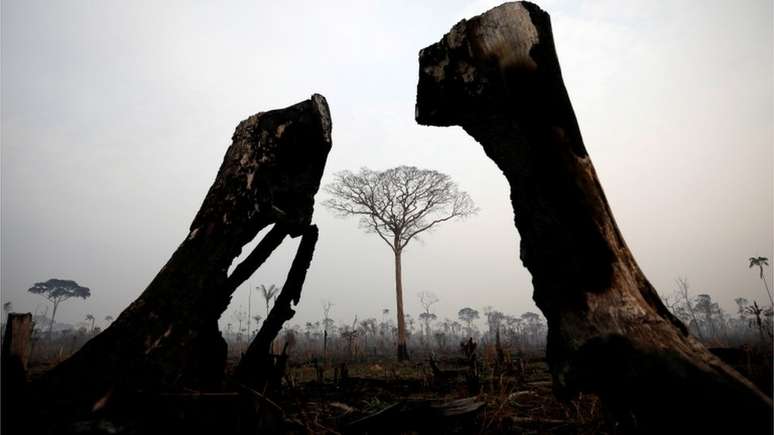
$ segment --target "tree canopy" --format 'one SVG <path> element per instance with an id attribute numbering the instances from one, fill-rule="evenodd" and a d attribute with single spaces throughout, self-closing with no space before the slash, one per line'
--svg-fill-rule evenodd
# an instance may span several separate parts
<path id="1" fill-rule="evenodd" d="M 375 233 L 390 246 L 393 251 L 400 251 L 416 236 L 442 222 L 474 214 L 477 210 L 470 196 L 459 189 L 449 176 L 434 170 L 422 169 L 411 166 L 400 166 L 395 168 L 379 171 L 363 168 L 357 173 L 345 171 L 335 174 L 333 182 L 326 186 L 325 190 L 333 196 L 324 202 L 325 206 L 343 216 L 355 215 L 360 216 L 360 224 L 366 231 Z"/>
<path id="2" fill-rule="evenodd" d="M 73 297 L 79 297 L 85 299 L 91 296 L 90 289 L 79 285 L 74 281 L 70 280 L 54 279 L 49 279 L 48 281 L 36 283 L 28 291 L 34 294 L 38 294 L 57 304 Z"/>

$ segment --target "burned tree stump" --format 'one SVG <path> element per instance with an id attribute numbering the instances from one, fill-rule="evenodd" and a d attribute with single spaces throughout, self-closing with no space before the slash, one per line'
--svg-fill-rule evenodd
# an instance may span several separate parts
<path id="1" fill-rule="evenodd" d="M 48 373 L 40 385 L 64 408 L 77 413 L 89 413 L 106 405 L 110 398 L 123 391 L 168 392 L 189 388 L 200 389 L 217 388 L 224 374 L 226 346 L 218 328 L 218 319 L 227 307 L 236 288 L 254 272 L 287 235 L 294 237 L 304 234 L 311 224 L 314 202 L 331 144 L 331 121 L 326 100 L 320 95 L 313 95 L 310 99 L 284 109 L 258 113 L 238 124 L 217 176 L 190 227 L 190 232 L 148 287 L 106 330 L 90 341 L 78 352 Z M 263 229 L 274 224 L 272 229 L 249 256 L 228 275 L 229 268 L 245 246 Z"/>
<path id="2" fill-rule="evenodd" d="M 29 408 L 26 385 L 27 381 L 27 370 L 31 349 L 31 338 L 34 325 L 32 319 L 32 314 L 28 313 L 23 314 L 9 313 L 5 327 L 2 346 L 0 368 L 2 383 L 0 398 L 0 406 L 2 415 L 1 433 L 13 433 L 18 432 L 24 428 L 26 416 Z"/>
<path id="3" fill-rule="evenodd" d="M 20 314 L 16 313 L 9 313 L 5 327 L 2 348 L 2 362 L 4 370 L 11 370 L 15 373 L 21 373 L 23 377 L 27 370 L 30 354 L 31 339 L 34 326 L 31 313 Z"/>
<path id="4" fill-rule="evenodd" d="M 534 299 L 549 321 L 547 355 L 556 392 L 561 397 L 571 397 L 580 392 L 597 393 L 616 417 L 617 430 L 645 433 L 770 433 L 772 403 L 747 380 L 706 350 L 663 305 L 654 289 L 643 274 L 621 236 L 584 144 L 562 77 L 555 51 L 549 15 L 529 2 L 505 3 L 479 16 L 459 22 L 439 42 L 420 51 L 416 114 L 418 124 L 442 126 L 459 125 L 481 144 L 486 154 L 497 164 L 510 184 L 515 224 L 521 236 L 520 258 L 533 277 Z"/>

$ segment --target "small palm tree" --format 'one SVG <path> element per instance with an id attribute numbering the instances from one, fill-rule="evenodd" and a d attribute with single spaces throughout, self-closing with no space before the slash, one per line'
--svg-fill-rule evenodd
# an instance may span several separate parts
<path id="1" fill-rule="evenodd" d="M 104 319 L 106 323 L 107 324 L 109 325 L 114 320 L 112 316 L 111 315 L 107 315 Z"/>
<path id="2" fill-rule="evenodd" d="M 768 258 L 759 256 L 757 257 L 749 257 L 749 268 L 758 267 L 759 269 L 759 275 L 764 284 L 767 294 L 770 300 L 771 306 L 774 306 L 774 299 L 766 281 L 766 277 L 763 270 L 763 266 L 768 266 Z"/>
<path id="3" fill-rule="evenodd" d="M 270 302 L 280 290 L 272 283 L 268 288 L 264 285 L 260 285 L 259 287 L 265 300 L 266 308 L 266 312 L 267 318 L 269 313 L 269 308 Z"/>

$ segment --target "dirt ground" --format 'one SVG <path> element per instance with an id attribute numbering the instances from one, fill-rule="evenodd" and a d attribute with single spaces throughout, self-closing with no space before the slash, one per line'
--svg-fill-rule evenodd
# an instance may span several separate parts
<path id="1" fill-rule="evenodd" d="M 472 365 L 470 359 L 457 352 L 433 356 L 437 370 L 432 369 L 430 354 L 412 355 L 412 361 L 399 363 L 391 355 L 351 358 L 335 357 L 325 362 L 292 353 L 281 386 L 270 391 L 256 392 L 228 380 L 219 391 L 183 391 L 172 394 L 153 394 L 138 392 L 123 399 L 88 421 L 48 421 L 45 425 L 52 433 L 81 434 L 212 433 L 245 433 L 352 434 L 357 433 L 424 434 L 604 434 L 612 432 L 604 417 L 604 411 L 595 395 L 584 395 L 572 401 L 559 401 L 553 393 L 550 375 L 542 353 L 537 351 L 528 355 L 509 355 L 499 358 L 485 348 Z M 765 356 L 730 348 L 721 356 L 771 395 L 771 355 L 767 351 Z M 50 360 L 31 364 L 31 377 L 35 379 L 56 362 Z M 230 370 L 239 358 L 233 354 L 229 361 Z"/>
<path id="2" fill-rule="evenodd" d="M 446 357 L 437 361 L 444 376 L 439 380 L 426 360 L 404 363 L 377 361 L 365 361 L 346 364 L 346 376 L 342 379 L 341 364 L 331 363 L 324 372 L 324 381 L 320 382 L 313 364 L 290 366 L 283 395 L 273 397 L 274 402 L 284 411 L 288 419 L 297 423 L 302 431 L 321 433 L 427 433 L 604 434 L 606 429 L 598 401 L 594 396 L 584 396 L 569 402 L 559 402 L 552 393 L 551 380 L 544 360 L 539 356 L 509 362 L 506 368 L 498 368 L 484 363 L 479 370 L 479 383 L 471 382 L 468 376 L 469 368 L 463 358 Z M 468 399 L 459 415 L 451 415 L 444 411 L 444 404 L 457 405 L 461 399 Z"/>

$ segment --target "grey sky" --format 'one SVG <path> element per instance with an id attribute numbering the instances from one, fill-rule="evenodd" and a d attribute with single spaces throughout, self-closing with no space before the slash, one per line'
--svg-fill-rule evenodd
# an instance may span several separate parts
<path id="1" fill-rule="evenodd" d="M 324 181 L 335 171 L 367 166 L 378 170 L 405 163 L 449 173 L 482 209 L 478 216 L 444 226 L 409 246 L 403 258 L 407 313 L 418 314 L 418 291 L 436 292 L 440 317 L 455 317 L 459 307 L 491 305 L 513 314 L 532 309 L 530 276 L 518 260 L 518 235 L 513 225 L 506 181 L 479 148 L 461 129 L 419 127 L 413 121 L 418 50 L 438 40 L 456 22 L 499 4 L 491 1 L 158 2 L 2 0 L 1 300 L 13 302 L 17 310 L 33 310 L 45 300 L 25 292 L 35 282 L 54 277 L 73 279 L 93 290 L 90 300 L 63 303 L 57 319 L 75 323 L 89 313 L 115 316 L 140 293 L 179 244 L 217 171 L 236 123 L 255 112 L 287 106 L 318 92 L 326 96 L 332 109 L 334 142 Z M 735 296 L 766 300 L 757 273 L 747 270 L 746 259 L 752 255 L 772 256 L 774 189 L 774 78 L 772 1 L 628 1 L 540 1 L 551 16 L 565 80 L 588 148 L 622 232 L 646 274 L 662 294 L 672 292 L 676 276 L 687 276 L 695 293 L 709 292 L 730 310 Z M 333 317 L 350 323 L 353 317 L 381 317 L 381 308 L 395 308 L 391 253 L 379 238 L 359 231 L 356 219 L 338 219 L 320 207 L 314 216 L 322 232 L 295 322 L 320 320 L 322 298 L 334 301 Z M 249 282 L 282 284 L 297 240 L 284 246 Z M 230 309 L 247 306 L 247 286 L 241 287 Z M 253 312 L 264 312 L 257 293 L 253 297 Z"/>

